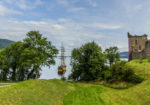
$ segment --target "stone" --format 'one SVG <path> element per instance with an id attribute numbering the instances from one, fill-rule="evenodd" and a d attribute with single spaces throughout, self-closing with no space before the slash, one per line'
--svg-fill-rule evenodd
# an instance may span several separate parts
<path id="1" fill-rule="evenodd" d="M 150 40 L 147 39 L 147 36 L 149 36 L 145 34 L 141 36 L 135 35 L 134 36 L 129 33 L 128 32 L 128 36 L 129 50 L 129 61 L 135 59 L 139 58 L 150 57 Z"/>

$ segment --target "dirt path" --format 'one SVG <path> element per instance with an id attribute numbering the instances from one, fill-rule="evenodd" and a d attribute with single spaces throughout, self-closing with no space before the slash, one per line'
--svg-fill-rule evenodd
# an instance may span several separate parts
<path id="1" fill-rule="evenodd" d="M 17 83 L 0 83 L 0 87 L 4 87 L 9 86 Z"/>

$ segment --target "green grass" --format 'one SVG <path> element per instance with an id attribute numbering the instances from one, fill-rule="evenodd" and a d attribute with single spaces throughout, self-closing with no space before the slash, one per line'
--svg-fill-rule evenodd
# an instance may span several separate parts
<path id="1" fill-rule="evenodd" d="M 4 51 L 2 50 L 4 49 L 0 49 L 0 52 Z"/>
<path id="2" fill-rule="evenodd" d="M 138 59 L 131 61 L 127 63 L 127 67 L 132 68 L 136 74 L 144 78 L 145 79 L 149 79 L 150 77 L 150 58 L 146 58 L 148 59 Z"/>
<path id="3" fill-rule="evenodd" d="M 0 88 L 0 105 L 59 105 L 63 104 L 63 97 L 75 88 L 70 83 L 61 81 L 59 80 L 30 80 L 28 81 L 22 82 L 15 85 L 4 87 Z"/>
<path id="4" fill-rule="evenodd" d="M 148 59 L 141 59 L 143 60 L 138 59 L 127 63 L 127 67 L 133 68 L 136 74 L 140 76 L 145 78 L 145 79 L 142 83 L 138 84 L 126 89 L 117 89 L 111 88 L 107 86 L 96 84 L 91 83 L 71 82 L 66 82 L 59 80 L 53 79 L 55 80 L 31 80 L 15 84 L 15 85 L 0 88 L 0 105 L 150 105 L 150 63 Z"/>
<path id="5" fill-rule="evenodd" d="M 62 105 L 150 105 L 150 81 L 146 81 L 142 83 L 132 87 L 128 89 L 115 89 L 99 85 L 88 84 L 80 83 L 76 83 L 75 87 L 75 91 L 70 92 L 67 96 L 65 96 L 64 100 L 64 104 Z"/>

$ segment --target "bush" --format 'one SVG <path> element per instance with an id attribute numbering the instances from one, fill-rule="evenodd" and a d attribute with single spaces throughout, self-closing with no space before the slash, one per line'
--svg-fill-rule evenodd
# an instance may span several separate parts
<path id="1" fill-rule="evenodd" d="M 139 83 L 143 81 L 143 78 L 140 77 L 136 75 L 132 69 L 131 68 L 127 68 L 125 65 L 126 63 L 125 61 L 121 61 L 113 65 L 108 69 L 104 72 L 104 80 L 105 80 L 110 83 L 119 82 L 123 82 L 121 81 L 132 83 Z"/>
<path id="2" fill-rule="evenodd" d="M 142 78 L 135 74 L 131 68 L 128 68 L 127 70 L 126 68 L 123 79 L 127 82 L 135 83 L 139 83 L 143 81 L 143 78 Z"/>

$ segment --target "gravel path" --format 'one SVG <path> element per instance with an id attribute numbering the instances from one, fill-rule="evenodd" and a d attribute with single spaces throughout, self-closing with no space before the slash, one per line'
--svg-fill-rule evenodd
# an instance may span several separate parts
<path id="1" fill-rule="evenodd" d="M 14 84 L 16 83 L 0 83 L 0 87 L 4 87 L 9 86 Z"/>

